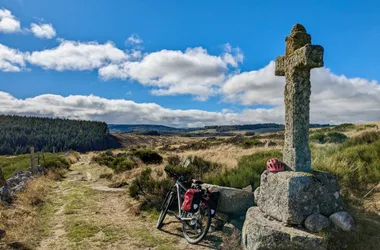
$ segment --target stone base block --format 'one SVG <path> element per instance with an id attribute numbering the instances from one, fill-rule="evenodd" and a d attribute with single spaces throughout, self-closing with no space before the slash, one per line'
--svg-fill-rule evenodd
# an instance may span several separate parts
<path id="1" fill-rule="evenodd" d="M 259 191 L 255 199 L 259 208 L 266 214 L 278 220 L 291 225 L 301 225 L 310 214 L 319 213 L 327 217 L 336 212 L 342 210 L 342 205 L 339 194 L 339 187 L 335 178 L 330 174 L 318 172 L 309 173 L 288 171 L 273 173 L 266 171 L 261 175 L 261 185 Z"/>
<path id="2" fill-rule="evenodd" d="M 247 212 L 242 232 L 242 244 L 244 250 L 290 250 L 288 249 L 297 250 L 327 250 L 326 243 L 321 236 L 316 235 L 297 228 L 284 226 L 282 223 L 275 220 L 270 220 L 264 217 L 264 215 L 258 207 L 251 207 Z"/>
<path id="3" fill-rule="evenodd" d="M 205 188 L 209 188 L 209 190 L 214 190 L 220 192 L 220 197 L 218 202 L 217 213 L 219 212 L 229 214 L 238 214 L 243 213 L 244 215 L 248 208 L 254 206 L 254 200 L 253 193 L 249 191 L 227 187 L 206 184 L 201 185 Z"/>

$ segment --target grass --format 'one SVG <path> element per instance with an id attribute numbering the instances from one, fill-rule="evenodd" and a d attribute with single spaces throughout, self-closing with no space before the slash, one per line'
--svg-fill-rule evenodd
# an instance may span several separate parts
<path id="1" fill-rule="evenodd" d="M 282 153 L 277 150 L 268 150 L 266 151 L 257 152 L 247 156 L 243 156 L 238 163 L 238 167 L 233 169 L 227 169 L 222 172 L 213 173 L 206 176 L 205 181 L 212 184 L 237 188 L 243 188 L 251 185 L 255 188 L 259 187 L 261 173 L 265 170 L 266 162 L 269 158 L 275 157 L 278 158 L 282 158 Z"/>
<path id="2" fill-rule="evenodd" d="M 313 158 L 312 163 L 313 169 L 327 172 L 332 174 L 337 177 L 341 186 L 344 191 L 348 191 L 358 193 L 365 191 L 369 184 L 377 184 L 380 180 L 380 141 L 369 144 L 362 144 L 351 146 L 351 142 L 340 146 L 328 146 L 320 148 L 313 148 L 312 153 Z"/>
<path id="3" fill-rule="evenodd" d="M 86 187 L 83 183 L 77 182 L 74 182 L 70 183 L 65 183 L 65 186 L 72 188 L 68 191 L 68 193 L 65 197 L 65 208 L 64 213 L 67 214 L 74 214 L 88 206 L 90 206 L 93 201 L 94 196 L 96 193 L 92 188 Z"/>
<path id="4" fill-rule="evenodd" d="M 151 247 L 158 247 L 158 249 L 174 249 L 172 243 L 167 239 L 153 235 L 151 232 L 144 230 L 139 229 L 135 229 L 133 230 L 128 230 L 128 234 L 134 238 L 135 238 L 139 241 L 138 242 L 134 244 L 138 247 L 150 248 Z"/>
<path id="5" fill-rule="evenodd" d="M 82 220 L 72 220 L 66 222 L 65 226 L 69 240 L 73 242 L 79 242 L 84 240 L 84 239 L 92 237 L 101 230 L 100 228 L 92 223 Z"/>
<path id="6" fill-rule="evenodd" d="M 0 166 L 6 179 L 10 178 L 18 170 L 22 170 L 24 171 L 30 167 L 30 154 L 23 154 L 25 155 L 11 156 L 0 156 Z M 48 168 L 52 167 L 53 168 L 68 168 L 69 164 L 68 160 L 64 159 L 61 154 L 55 155 L 51 153 L 45 153 L 45 161 L 43 160 L 41 155 L 40 161 L 42 166 L 44 166 Z M 37 160 L 35 158 L 35 164 L 37 164 Z"/>
<path id="7" fill-rule="evenodd" d="M 46 175 L 36 178 L 29 182 L 24 191 L 19 193 L 12 207 L 3 207 L 0 203 L 0 228 L 6 231 L 7 235 L 2 241 L 5 244 L 14 244 L 22 246 L 26 249 L 34 249 L 38 244 L 40 239 L 50 234 L 49 227 L 54 211 L 54 207 L 51 200 L 48 198 L 48 194 L 53 186 L 53 174 Z M 0 249 L 2 246 L 0 243 Z"/>

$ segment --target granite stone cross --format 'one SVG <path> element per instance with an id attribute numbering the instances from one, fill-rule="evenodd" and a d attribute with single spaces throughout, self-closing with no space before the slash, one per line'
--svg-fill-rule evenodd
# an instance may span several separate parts
<path id="1" fill-rule="evenodd" d="M 309 146 L 310 98 L 311 93 L 310 72 L 311 68 L 321 67 L 324 65 L 323 60 L 323 47 L 318 45 L 311 45 L 311 36 L 307 33 L 305 28 L 300 23 L 293 26 L 290 36 L 286 36 L 286 52 L 284 56 L 276 57 L 275 76 L 285 76 L 286 82 L 284 95 L 285 103 L 285 138 L 283 154 L 283 160 L 287 167 L 294 171 L 311 172 L 311 154 Z"/>

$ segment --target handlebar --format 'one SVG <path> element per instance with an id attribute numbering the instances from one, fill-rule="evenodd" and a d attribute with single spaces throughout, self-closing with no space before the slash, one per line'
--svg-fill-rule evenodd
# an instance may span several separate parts
<path id="1" fill-rule="evenodd" d="M 164 171 L 167 172 L 170 177 L 174 177 L 180 180 L 180 181 L 184 181 L 184 176 L 176 173 L 173 173 L 175 172 L 168 170 L 165 166 Z"/>

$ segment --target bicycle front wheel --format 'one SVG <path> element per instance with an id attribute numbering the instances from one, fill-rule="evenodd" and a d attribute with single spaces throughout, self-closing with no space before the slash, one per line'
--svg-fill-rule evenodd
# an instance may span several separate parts
<path id="1" fill-rule="evenodd" d="M 163 220 L 165 219 L 168 209 L 172 203 L 174 198 L 174 193 L 173 191 L 169 191 L 165 198 L 165 199 L 161 207 L 161 210 L 159 218 L 156 225 L 156 228 L 159 229 L 163 226 Z"/>
<path id="2" fill-rule="evenodd" d="M 211 211 L 208 205 L 205 201 L 202 201 L 203 204 L 200 206 L 199 210 L 195 213 L 188 213 L 186 214 L 186 218 L 191 218 L 191 220 L 185 221 L 183 221 L 183 233 L 185 238 L 188 242 L 192 244 L 196 244 L 200 242 L 206 235 L 207 234 L 210 227 L 211 221 Z"/>

